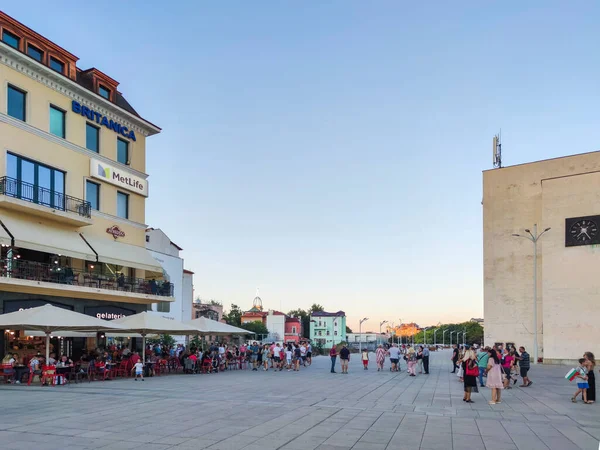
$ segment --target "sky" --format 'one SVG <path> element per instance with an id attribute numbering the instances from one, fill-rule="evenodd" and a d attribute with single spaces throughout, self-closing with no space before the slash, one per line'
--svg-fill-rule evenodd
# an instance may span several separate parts
<path id="1" fill-rule="evenodd" d="M 150 185 L 146 224 L 163 230 L 184 250 L 185 266 L 194 272 L 195 295 L 250 309 L 258 286 L 264 307 L 287 311 L 318 303 L 330 311 L 345 310 L 349 327 L 358 328 L 358 319 L 369 317 L 362 330 L 377 330 L 380 322 L 417 322 L 421 327 L 483 316 L 482 219 L 482 171 L 492 169 L 492 137 L 501 130 L 504 166 L 600 149 L 597 116 L 600 70 L 597 21 L 600 5 L 596 2 L 531 1 L 523 2 L 440 1 L 418 2 L 340 0 L 291 2 L 244 1 L 204 2 L 178 0 L 173 8 L 158 0 L 82 2 L 30 0 L 2 5 L 3 11 L 80 57 L 80 68 L 96 67 L 121 83 L 119 89 L 142 116 L 163 128 L 162 133 L 147 140 L 147 169 Z"/>

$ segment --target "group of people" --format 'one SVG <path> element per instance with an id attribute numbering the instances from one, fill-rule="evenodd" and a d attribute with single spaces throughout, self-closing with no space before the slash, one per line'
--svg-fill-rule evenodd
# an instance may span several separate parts
<path id="1" fill-rule="evenodd" d="M 3 358 L 2 363 L 5 373 L 11 370 L 12 377 L 6 381 L 9 383 L 20 384 L 24 376 L 32 374 L 38 376 L 42 375 L 42 369 L 44 365 L 57 367 L 61 369 L 69 368 L 73 367 L 73 361 L 64 354 L 58 360 L 55 353 L 50 353 L 48 360 L 39 352 L 29 358 L 22 358 L 17 354 L 8 354 Z"/>
<path id="2" fill-rule="evenodd" d="M 420 345 L 415 348 L 410 345 L 403 345 L 400 347 L 396 343 L 386 346 L 379 344 L 375 352 L 375 358 L 377 371 L 383 371 L 385 363 L 386 357 L 389 357 L 390 363 L 390 371 L 395 372 L 401 371 L 400 364 L 401 358 L 407 363 L 407 372 L 412 376 L 417 376 L 417 368 L 420 373 L 429 374 L 429 363 L 430 351 L 427 346 Z M 348 374 L 348 364 L 350 360 L 350 351 L 345 343 L 343 342 L 338 354 L 337 347 L 332 347 L 330 351 L 331 365 L 331 373 L 337 373 L 335 369 L 337 357 L 340 357 L 341 373 Z M 368 370 L 369 366 L 369 351 L 366 349 L 361 351 L 361 358 L 363 365 L 363 370 Z"/>

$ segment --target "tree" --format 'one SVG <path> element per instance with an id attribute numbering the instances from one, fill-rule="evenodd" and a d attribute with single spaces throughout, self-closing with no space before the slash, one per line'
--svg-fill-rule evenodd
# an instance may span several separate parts
<path id="1" fill-rule="evenodd" d="M 313 312 L 320 312 L 324 311 L 324 307 L 321 305 L 317 304 L 313 304 L 310 309 L 309 312 L 309 314 Z"/>
<path id="2" fill-rule="evenodd" d="M 241 324 L 241 317 L 243 313 L 241 309 L 236 305 L 232 303 L 229 313 L 223 315 L 223 319 L 227 322 L 226 323 L 230 325 L 239 327 Z"/>
<path id="3" fill-rule="evenodd" d="M 456 324 L 445 324 L 435 327 L 428 328 L 426 332 L 427 334 L 427 344 L 433 344 L 434 334 L 435 329 L 448 330 L 445 339 L 445 343 L 449 344 L 450 340 L 449 336 L 451 332 L 454 340 L 452 340 L 453 344 L 463 344 L 462 332 L 466 331 L 466 338 L 464 342 L 470 345 L 483 343 L 483 329 L 479 323 L 470 321 Z M 415 344 L 423 344 L 423 331 L 419 331 L 414 337 Z M 443 337 L 443 331 L 438 331 L 437 336 L 437 343 L 442 343 Z M 457 333 L 461 337 L 457 339 Z"/>
<path id="4" fill-rule="evenodd" d="M 346 327 L 346 333 L 348 334 L 352 334 L 353 332 L 351 328 L 347 326 Z"/>
<path id="5" fill-rule="evenodd" d="M 241 325 L 241 328 L 245 329 L 252 332 L 256 333 L 256 338 L 260 340 L 260 335 L 266 335 L 270 334 L 266 326 L 260 321 L 254 321 L 252 322 L 248 322 Z"/>

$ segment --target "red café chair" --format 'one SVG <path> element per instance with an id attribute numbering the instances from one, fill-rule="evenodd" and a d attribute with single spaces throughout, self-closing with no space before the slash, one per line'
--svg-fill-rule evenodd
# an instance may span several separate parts
<path id="1" fill-rule="evenodd" d="M 212 361 L 210 360 L 203 360 L 201 367 L 202 374 L 211 373 L 212 371 Z"/>
<path id="2" fill-rule="evenodd" d="M 116 377 L 120 376 L 123 377 L 128 377 L 129 373 L 128 366 L 128 360 L 124 360 L 120 362 L 119 366 L 114 368 L 113 371 L 113 376 Z"/>
<path id="3" fill-rule="evenodd" d="M 13 379 L 15 371 L 14 370 L 13 366 L 10 364 L 3 364 L 2 363 L 1 368 L 2 373 L 0 375 L 4 377 L 5 384 L 9 383 L 9 379 Z"/>
<path id="4" fill-rule="evenodd" d="M 155 369 L 155 373 L 157 376 L 161 374 L 161 372 L 165 375 L 168 371 L 168 367 L 167 360 L 163 359 L 160 359 L 156 365 Z"/>
<path id="5" fill-rule="evenodd" d="M 239 367 L 241 370 L 246 369 L 248 367 L 246 359 L 244 357 L 240 356 L 238 360 L 239 362 Z"/>
<path id="6" fill-rule="evenodd" d="M 48 382 L 46 381 L 50 379 L 50 383 L 53 387 L 57 384 L 57 380 L 61 375 L 57 374 L 56 370 L 56 366 L 48 366 L 46 365 L 42 367 L 42 373 L 40 379 L 40 381 L 42 385 Z"/>

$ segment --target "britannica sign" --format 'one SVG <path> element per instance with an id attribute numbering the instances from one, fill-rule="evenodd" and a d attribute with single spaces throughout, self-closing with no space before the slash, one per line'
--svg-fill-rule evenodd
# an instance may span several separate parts
<path id="1" fill-rule="evenodd" d="M 134 192 L 143 196 L 148 197 L 148 182 L 145 180 L 121 169 L 93 158 L 90 161 L 90 176 L 124 189 Z"/>

